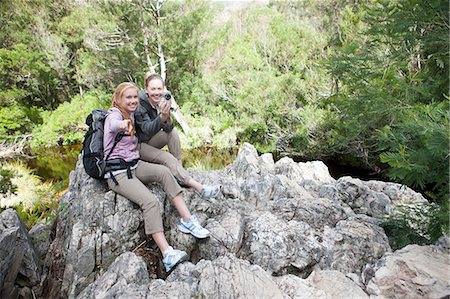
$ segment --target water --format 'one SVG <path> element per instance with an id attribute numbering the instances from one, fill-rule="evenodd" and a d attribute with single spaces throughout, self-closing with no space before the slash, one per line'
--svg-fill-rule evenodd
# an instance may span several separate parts
<path id="1" fill-rule="evenodd" d="M 29 168 L 33 169 L 33 172 L 45 181 L 50 181 L 58 184 L 58 189 L 62 190 L 68 187 L 70 173 L 75 167 L 78 160 L 81 148 L 81 144 L 76 144 L 69 146 L 61 146 L 41 149 L 39 152 L 35 153 L 35 158 L 27 161 L 26 163 Z M 186 168 L 195 168 L 200 170 L 221 169 L 233 162 L 237 154 L 237 149 L 220 149 L 213 147 L 205 146 L 205 147 L 187 150 L 182 151 L 183 166 Z"/>
<path id="2" fill-rule="evenodd" d="M 34 154 L 35 158 L 27 161 L 26 163 L 29 168 L 33 169 L 35 174 L 42 178 L 45 181 L 51 181 L 60 185 L 64 190 L 68 185 L 70 172 L 75 168 L 81 148 L 81 144 L 75 144 L 70 146 L 63 146 L 39 149 L 39 151 Z"/>

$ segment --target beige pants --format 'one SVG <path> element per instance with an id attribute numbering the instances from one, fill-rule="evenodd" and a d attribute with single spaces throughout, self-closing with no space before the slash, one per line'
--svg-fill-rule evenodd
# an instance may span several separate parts
<path id="1" fill-rule="evenodd" d="M 182 191 L 182 190 L 167 167 L 162 165 L 139 161 L 136 169 L 132 171 L 133 176 L 129 180 L 126 173 L 121 173 L 115 176 L 116 179 L 119 184 L 115 184 L 111 178 L 107 180 L 110 189 L 123 196 L 140 206 L 143 211 L 145 233 L 149 235 L 158 232 L 163 232 L 163 225 L 158 198 L 145 186 L 151 182 L 157 182 L 161 184 L 167 196 L 171 200 Z"/>
<path id="2" fill-rule="evenodd" d="M 170 133 L 161 130 L 146 143 L 140 143 L 139 149 L 140 159 L 152 163 L 165 165 L 178 180 L 182 182 L 186 183 L 192 178 L 183 167 L 181 163 L 181 145 L 179 135 L 174 128 Z M 161 150 L 166 144 L 168 146 L 169 152 Z"/>

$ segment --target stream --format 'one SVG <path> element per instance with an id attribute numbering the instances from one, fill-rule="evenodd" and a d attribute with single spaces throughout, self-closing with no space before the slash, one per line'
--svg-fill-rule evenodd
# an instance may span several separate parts
<path id="1" fill-rule="evenodd" d="M 43 149 L 35 154 L 36 158 L 26 161 L 27 166 L 35 171 L 33 172 L 45 181 L 51 181 L 59 185 L 58 188 L 62 190 L 68 187 L 70 171 L 75 168 L 81 148 L 81 144 L 74 144 L 70 146 L 63 146 L 47 148 Z M 221 149 L 208 146 L 187 150 L 183 150 L 182 154 L 183 166 L 186 168 L 195 168 L 200 170 L 221 169 L 233 162 L 236 157 L 238 150 L 237 148 L 229 149 Z M 375 179 L 379 180 L 383 179 L 379 175 L 371 173 L 366 169 L 346 165 L 342 165 L 332 160 L 324 161 L 327 166 L 332 177 L 336 179 L 343 176 L 350 176 L 366 180 Z M 274 159 L 279 159 L 278 155 L 274 153 Z"/>

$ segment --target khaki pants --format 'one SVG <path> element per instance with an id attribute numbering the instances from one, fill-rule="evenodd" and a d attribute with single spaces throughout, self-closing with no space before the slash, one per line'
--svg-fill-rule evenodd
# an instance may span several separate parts
<path id="1" fill-rule="evenodd" d="M 192 178 L 183 167 L 181 163 L 181 146 L 179 136 L 174 128 L 170 133 L 161 130 L 146 143 L 140 143 L 139 147 L 140 159 L 152 163 L 165 165 L 178 180 L 182 182 L 186 183 Z M 169 152 L 161 150 L 166 144 L 168 146 Z"/>
<path id="2" fill-rule="evenodd" d="M 145 233 L 148 235 L 158 232 L 163 232 L 162 218 L 160 212 L 159 202 L 155 195 L 145 186 L 151 182 L 157 182 L 161 184 L 167 196 L 171 200 L 182 191 L 182 190 L 167 167 L 162 165 L 139 161 L 136 169 L 132 171 L 132 178 L 128 179 L 127 173 L 121 173 L 114 176 L 119 184 L 116 186 L 112 179 L 107 180 L 110 189 L 123 196 L 140 206 L 143 211 Z"/>

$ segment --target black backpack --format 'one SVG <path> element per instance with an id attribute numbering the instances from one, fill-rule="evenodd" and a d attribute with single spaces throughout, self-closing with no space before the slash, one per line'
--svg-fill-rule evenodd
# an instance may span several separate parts
<path id="1" fill-rule="evenodd" d="M 108 169 L 106 161 L 119 141 L 120 141 L 124 134 L 117 134 L 112 148 L 105 159 L 104 156 L 103 140 L 104 134 L 104 123 L 107 115 L 107 111 L 97 108 L 90 113 L 86 119 L 86 125 L 90 126 L 84 137 L 82 152 L 83 163 L 86 173 L 90 176 L 97 179 L 104 179 L 104 176 Z"/>

